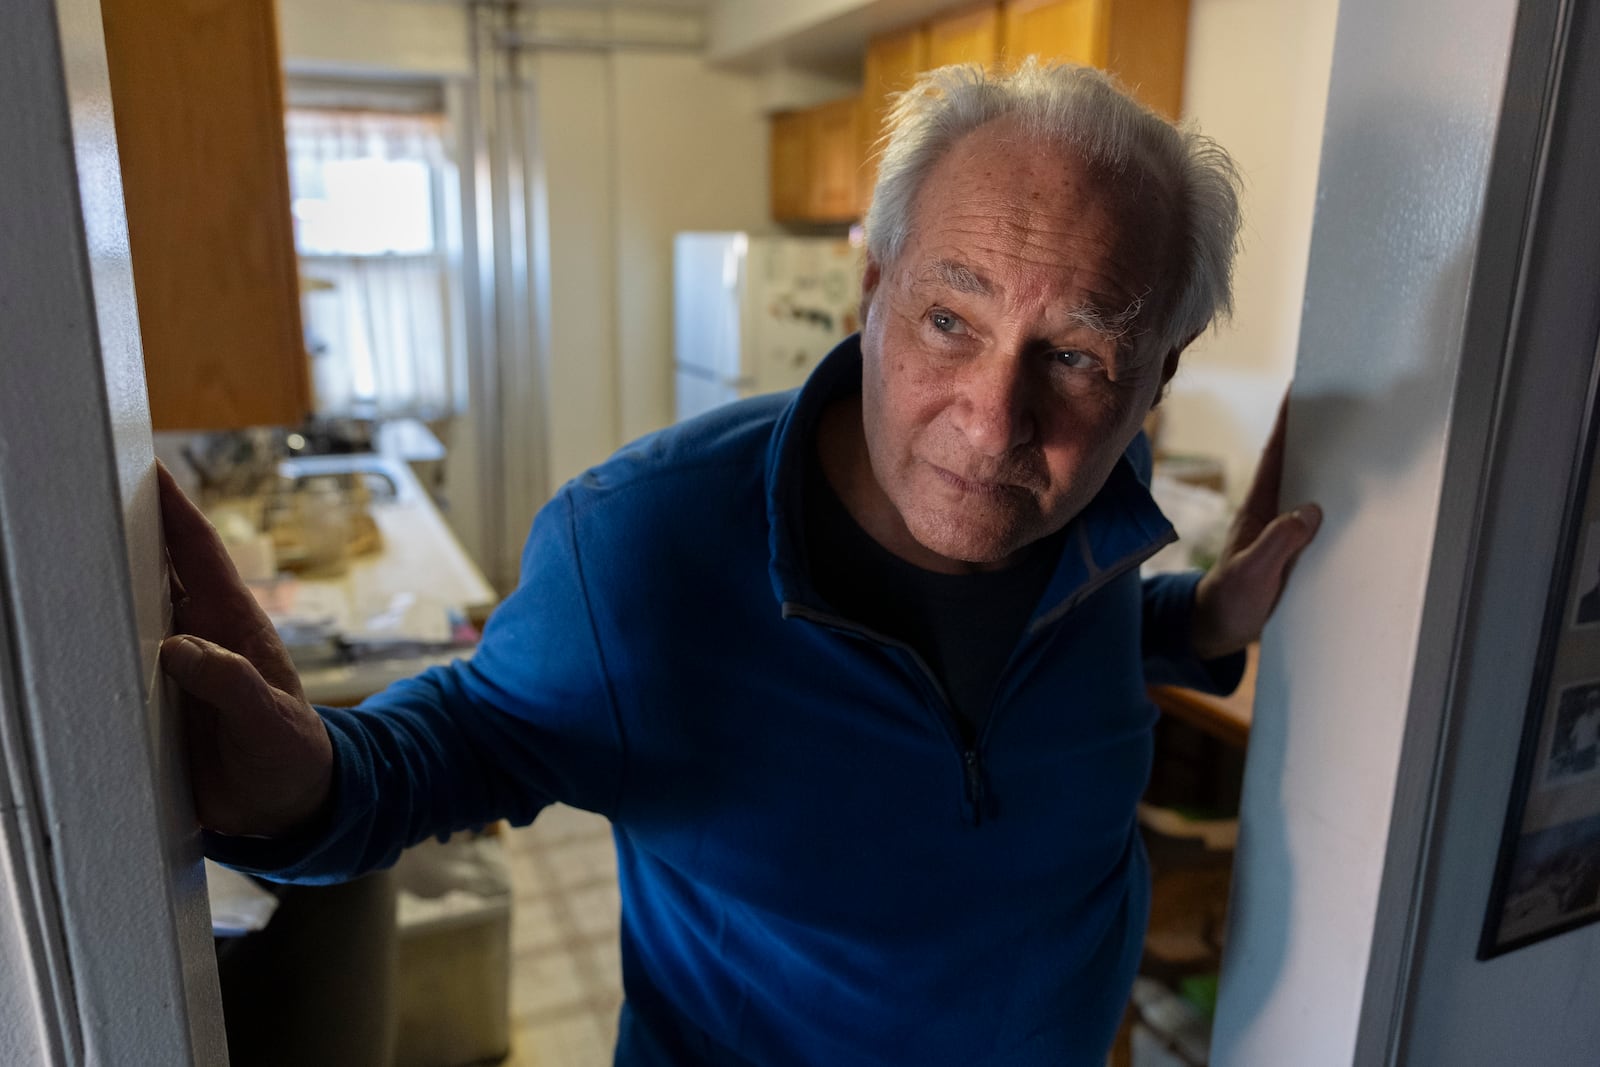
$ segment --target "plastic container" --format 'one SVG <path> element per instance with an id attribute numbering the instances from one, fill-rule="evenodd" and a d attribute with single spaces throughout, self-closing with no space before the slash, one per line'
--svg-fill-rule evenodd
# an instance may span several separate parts
<path id="1" fill-rule="evenodd" d="M 457 837 L 446 843 L 428 841 L 408 849 L 394 869 L 398 885 L 397 1013 L 399 1017 L 394 1067 L 458 1067 L 501 1060 L 510 1048 L 510 993 L 511 886 L 503 846 L 496 837 Z"/>

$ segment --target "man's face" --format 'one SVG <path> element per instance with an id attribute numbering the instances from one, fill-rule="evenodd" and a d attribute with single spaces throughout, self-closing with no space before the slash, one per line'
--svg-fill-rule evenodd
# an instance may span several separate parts
<path id="1" fill-rule="evenodd" d="M 1027 545 L 1060 529 L 1096 495 L 1156 400 L 1168 355 L 1138 340 L 1133 313 L 1161 278 L 1165 211 L 1148 189 L 1143 206 L 1154 213 L 1154 225 L 1129 226 L 1129 216 L 1074 156 L 1032 143 L 1019 128 L 1004 120 L 981 127 L 958 142 L 930 172 L 914 205 L 911 235 L 894 263 L 868 262 L 864 285 L 863 423 L 872 473 L 913 540 L 947 562 L 1002 565 Z"/>

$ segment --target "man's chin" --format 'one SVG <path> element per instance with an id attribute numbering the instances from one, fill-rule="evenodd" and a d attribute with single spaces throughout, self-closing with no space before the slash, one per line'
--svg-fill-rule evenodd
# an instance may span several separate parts
<path id="1" fill-rule="evenodd" d="M 1010 530 L 988 530 L 952 523 L 922 529 L 910 528 L 911 534 L 924 549 L 953 564 L 980 569 L 998 569 L 1010 563 L 1030 541 L 1023 532 Z"/>

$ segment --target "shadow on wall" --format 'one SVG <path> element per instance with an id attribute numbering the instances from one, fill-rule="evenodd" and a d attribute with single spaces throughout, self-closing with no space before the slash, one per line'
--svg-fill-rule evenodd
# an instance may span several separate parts
<path id="1" fill-rule="evenodd" d="M 1289 422 L 1285 501 L 1316 500 L 1326 514 L 1307 567 L 1331 559 L 1342 571 L 1375 545 L 1393 544 L 1412 555 L 1421 536 L 1431 545 L 1436 532 L 1417 529 L 1414 508 L 1384 512 L 1384 501 L 1402 499 L 1417 466 L 1441 462 L 1463 338 L 1464 302 L 1472 268 L 1481 195 L 1441 194 L 1441 183 L 1461 178 L 1452 168 L 1462 146 L 1483 143 L 1482 123 L 1474 115 L 1443 111 L 1439 102 L 1381 100 L 1357 122 L 1329 127 Z M 1248 1035 L 1276 991 L 1289 957 L 1295 922 L 1318 921 L 1302 904 L 1290 827 L 1308 816 L 1304 786 L 1287 778 L 1290 752 L 1303 765 L 1307 745 L 1291 746 L 1294 668 L 1283 641 L 1265 642 L 1251 735 L 1229 928 L 1222 989 L 1229 1029 L 1218 1038 L 1237 1042 Z M 1374 648 L 1413 637 L 1410 590 L 1396 588 L 1394 608 L 1375 597 L 1359 604 L 1361 634 Z M 1295 606 L 1290 597 L 1288 625 L 1334 625 L 1317 608 Z M 1361 1005 L 1327 1003 L 1306 1007 L 1356 1016 Z M 1214 1063 L 1235 1063 L 1239 1048 L 1213 1047 Z M 1350 661 L 1333 668 L 1359 678 L 1364 664 Z M 1366 583 L 1348 577 L 1336 587 L 1359 592 Z M 1348 947 L 1364 961 L 1371 946 L 1361 942 Z M 1328 643 L 1335 650 L 1352 647 L 1347 637 Z M 1352 621 L 1348 609 L 1336 624 L 1348 631 Z M 1376 181 L 1361 174 L 1368 162 L 1378 172 Z"/>

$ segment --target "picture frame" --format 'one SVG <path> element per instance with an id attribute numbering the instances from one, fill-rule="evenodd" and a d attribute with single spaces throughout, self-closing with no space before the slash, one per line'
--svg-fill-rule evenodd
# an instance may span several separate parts
<path id="1" fill-rule="evenodd" d="M 1561 538 L 1548 587 L 1543 627 L 1527 702 L 1517 765 L 1477 955 L 1483 961 L 1600 920 L 1600 480 L 1596 472 L 1600 361 L 1597 357 L 1590 379 L 1581 449 L 1570 475 Z"/>

